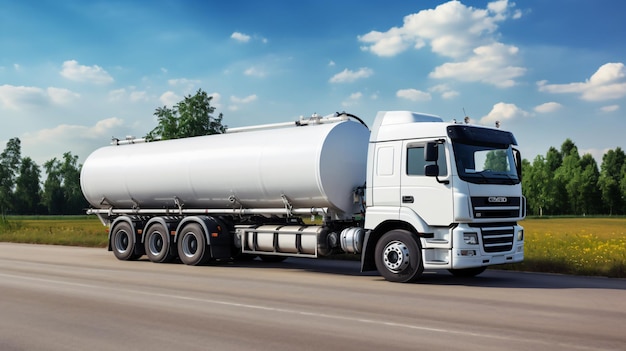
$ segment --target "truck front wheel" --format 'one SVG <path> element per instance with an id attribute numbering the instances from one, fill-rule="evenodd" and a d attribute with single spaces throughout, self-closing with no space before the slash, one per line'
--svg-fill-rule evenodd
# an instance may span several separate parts
<path id="1" fill-rule="evenodd" d="M 136 236 L 131 226 L 125 222 L 121 222 L 114 226 L 110 239 L 111 243 L 111 247 L 114 254 L 119 260 L 135 260 L 141 256 L 135 253 Z"/>
<path id="2" fill-rule="evenodd" d="M 420 244 L 414 234 L 406 230 L 396 229 L 388 232 L 383 235 L 377 243 L 375 249 L 375 261 L 377 269 L 382 276 L 388 281 L 405 283 L 417 280 L 421 275 L 423 271 L 423 264 Z"/>
<path id="3" fill-rule="evenodd" d="M 210 258 L 210 252 L 204 232 L 199 224 L 195 223 L 191 223 L 184 226 L 179 234 L 177 245 L 180 260 L 185 264 L 190 265 L 200 265 L 207 262 Z"/>

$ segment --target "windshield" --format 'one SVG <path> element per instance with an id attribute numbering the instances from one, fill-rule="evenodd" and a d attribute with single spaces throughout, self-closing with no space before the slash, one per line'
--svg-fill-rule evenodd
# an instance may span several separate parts
<path id="1" fill-rule="evenodd" d="M 515 164 L 515 160 L 512 149 L 509 147 L 490 145 L 477 145 L 454 142 L 453 146 L 457 169 L 460 178 L 466 181 L 474 183 L 511 184 L 516 184 L 520 182 Z"/>

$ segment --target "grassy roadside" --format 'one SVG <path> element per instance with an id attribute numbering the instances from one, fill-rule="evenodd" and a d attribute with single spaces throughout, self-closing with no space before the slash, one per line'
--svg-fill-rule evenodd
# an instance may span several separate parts
<path id="1" fill-rule="evenodd" d="M 525 260 L 521 263 L 502 266 L 505 269 L 544 272 L 567 274 L 626 278 L 626 217 L 578 218 L 563 218 L 530 218 L 521 222 L 525 229 Z"/>
<path id="2" fill-rule="evenodd" d="M 612 218 L 529 218 L 520 223 L 525 227 L 525 262 L 500 266 L 501 269 L 569 274 L 626 278 L 626 217 Z M 8 217 L 0 218 L 0 241 L 92 247 L 107 247 L 107 230 L 95 216 L 62 216 L 60 217 Z"/>
<path id="3" fill-rule="evenodd" d="M 107 228 L 94 216 L 28 216 L 10 217 L 0 218 L 0 241 L 5 242 L 28 243 L 59 245 L 94 247 L 106 247 L 108 236 Z"/>

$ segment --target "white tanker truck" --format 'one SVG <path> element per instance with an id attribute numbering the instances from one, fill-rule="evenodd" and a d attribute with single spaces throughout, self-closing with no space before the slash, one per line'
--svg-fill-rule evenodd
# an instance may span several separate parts
<path id="1" fill-rule="evenodd" d="M 81 175 L 82 192 L 92 207 L 86 212 L 97 215 L 109 228 L 109 248 L 119 260 L 134 260 L 145 254 L 152 262 L 167 262 L 178 258 L 187 265 L 200 265 L 209 261 L 259 257 L 267 261 L 279 261 L 287 257 L 317 258 L 334 254 L 361 254 L 361 271 L 377 270 L 387 281 L 410 282 L 419 278 L 424 269 L 446 269 L 458 276 L 474 276 L 484 271 L 487 266 L 522 261 L 524 254 L 523 228 L 516 223 L 525 217 L 525 200 L 521 191 L 521 160 L 513 134 L 499 129 L 444 122 L 439 117 L 403 111 L 378 112 L 371 131 L 360 119 L 344 113 L 326 117 L 315 116 L 294 122 L 230 129 L 224 134 L 163 141 L 122 140 L 94 151 L 84 162 Z"/>

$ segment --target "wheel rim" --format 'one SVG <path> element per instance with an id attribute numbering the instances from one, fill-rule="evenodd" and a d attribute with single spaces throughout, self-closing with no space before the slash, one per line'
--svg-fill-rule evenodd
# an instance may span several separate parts
<path id="1" fill-rule="evenodd" d="M 161 233 L 159 232 L 155 232 L 150 236 L 149 243 L 149 249 L 151 253 L 151 254 L 156 255 L 160 254 L 162 252 L 164 245 L 163 237 Z"/>
<path id="2" fill-rule="evenodd" d="M 182 241 L 182 250 L 184 255 L 188 257 L 193 257 L 196 253 L 198 249 L 198 241 L 194 234 L 192 233 L 187 233 L 183 236 Z"/>
<path id="3" fill-rule="evenodd" d="M 116 250 L 121 253 L 128 251 L 130 240 L 127 232 L 121 230 L 119 231 L 118 231 L 116 236 L 115 241 Z"/>
<path id="4" fill-rule="evenodd" d="M 383 253 L 383 261 L 387 269 L 392 272 L 397 273 L 402 271 L 409 266 L 410 262 L 409 248 L 402 242 L 398 241 L 392 241 L 384 248 Z"/>

